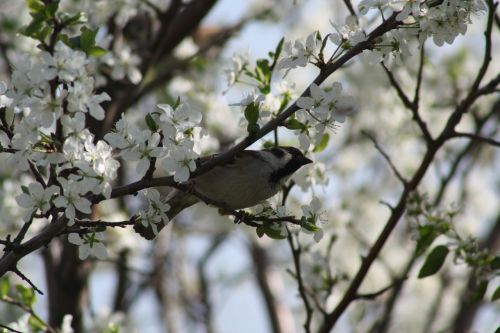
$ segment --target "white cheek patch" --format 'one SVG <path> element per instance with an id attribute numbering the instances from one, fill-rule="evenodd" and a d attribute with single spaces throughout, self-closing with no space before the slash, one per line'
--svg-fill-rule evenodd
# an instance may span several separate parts
<path id="1" fill-rule="evenodd" d="M 262 158 L 270 165 L 273 170 L 275 170 L 279 169 L 283 167 L 290 161 L 292 157 L 291 154 L 284 150 L 282 150 L 284 153 L 282 157 L 278 157 L 274 154 L 271 152 L 266 151 L 262 151 Z"/>

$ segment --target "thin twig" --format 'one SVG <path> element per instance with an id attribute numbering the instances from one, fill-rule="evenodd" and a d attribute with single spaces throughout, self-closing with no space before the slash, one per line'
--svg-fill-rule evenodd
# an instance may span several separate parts
<path id="1" fill-rule="evenodd" d="M 17 330 L 5 325 L 1 324 L 0 323 L 0 328 L 2 328 L 7 330 L 11 332 L 18 333 L 24 333 L 22 332 Z"/>
<path id="2" fill-rule="evenodd" d="M 17 268 L 15 268 L 11 271 L 14 273 L 19 276 L 19 277 L 30 285 L 33 290 L 34 290 L 41 295 L 44 295 L 44 293 L 25 275 Z"/>
<path id="3" fill-rule="evenodd" d="M 414 110 L 418 112 L 419 107 L 420 95 L 421 86 L 423 79 L 423 70 L 425 62 L 425 42 L 421 44 L 420 53 L 420 60 L 418 69 L 417 74 L 417 79 L 414 96 L 412 104 L 413 104 L 413 106 L 412 110 Z"/>
<path id="4" fill-rule="evenodd" d="M 302 250 L 300 243 L 297 242 L 297 246 L 296 248 L 293 242 L 293 236 L 289 231 L 287 239 L 292 253 L 295 270 L 295 275 L 297 282 L 298 286 L 298 290 L 304 304 L 306 312 L 306 318 L 303 326 L 306 333 L 309 333 L 313 314 L 313 310 L 309 302 L 302 275 L 300 256 Z"/>
<path id="5" fill-rule="evenodd" d="M 452 138 L 468 138 L 474 141 L 478 141 L 481 142 L 486 143 L 493 146 L 500 147 L 500 141 L 494 140 L 494 139 L 481 136 L 479 134 L 471 133 L 459 132 L 455 132 L 452 136 Z"/>
<path id="6" fill-rule="evenodd" d="M 357 294 L 355 297 L 356 299 L 373 300 L 379 296 L 383 294 L 389 290 L 392 289 L 401 283 L 401 281 L 400 280 L 396 280 L 396 281 L 378 291 L 370 293 Z M 408 278 L 407 277 L 403 277 L 403 280 Z"/>
<path id="7" fill-rule="evenodd" d="M 425 122 L 421 117 L 418 109 L 419 107 L 419 94 L 422 77 L 422 74 L 424 62 L 423 60 L 424 58 L 423 48 L 422 47 L 421 57 L 414 99 L 413 102 L 411 101 L 395 78 L 391 71 L 382 63 L 381 64 L 385 71 L 388 77 L 389 81 L 391 85 L 396 91 L 400 99 L 405 107 L 411 111 L 413 116 L 413 120 L 417 123 L 423 135 L 427 145 L 431 144 L 433 140 Z"/>
<path id="8" fill-rule="evenodd" d="M 391 169 L 398 179 L 402 182 L 405 188 L 408 184 L 408 180 L 405 179 L 397 169 L 388 155 L 380 146 L 376 140 L 372 135 L 367 132 L 363 130 L 362 134 L 369 138 L 373 143 L 375 147 L 380 153 L 389 165 Z"/>
<path id="9" fill-rule="evenodd" d="M 351 0 L 344 0 L 344 3 L 347 8 L 349 12 L 352 16 L 357 17 L 356 13 L 353 6 L 351 2 Z"/>

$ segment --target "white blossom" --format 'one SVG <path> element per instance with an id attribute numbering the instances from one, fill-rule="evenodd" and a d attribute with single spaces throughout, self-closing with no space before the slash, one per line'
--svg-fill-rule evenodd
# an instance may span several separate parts
<path id="1" fill-rule="evenodd" d="M 61 80 L 69 82 L 73 81 L 80 77 L 83 69 L 88 62 L 86 55 L 84 52 L 78 50 L 74 50 L 61 41 L 58 41 L 55 47 L 53 56 L 47 52 L 42 52 L 42 60 L 45 67 L 42 71 L 45 78 L 49 80 L 57 76 Z"/>
<path id="2" fill-rule="evenodd" d="M 314 224 L 318 226 L 319 230 L 315 231 L 313 237 L 316 242 L 320 241 L 324 234 L 323 230 L 317 225 L 321 222 L 321 216 L 320 209 L 322 205 L 321 201 L 318 197 L 314 196 L 311 201 L 309 205 L 303 205 L 302 208 L 303 214 L 307 219 L 308 222 Z M 309 232 L 306 228 L 302 228 L 306 233 Z"/>
<path id="3" fill-rule="evenodd" d="M 340 26 L 332 22 L 331 24 L 337 32 L 330 34 L 329 39 L 336 45 L 340 46 L 345 49 L 349 49 L 355 45 L 366 40 L 366 36 L 364 32 L 360 27 L 357 22 L 357 18 L 353 16 L 347 16 L 345 22 L 344 26 Z"/>
<path id="4" fill-rule="evenodd" d="M 22 207 L 28 209 L 24 217 L 24 221 L 29 221 L 33 213 L 40 211 L 43 215 L 48 211 L 51 206 L 51 202 L 52 198 L 55 194 L 59 192 L 57 187 L 53 185 L 45 189 L 39 182 L 33 182 L 28 185 L 28 193 L 22 193 L 16 197 L 17 203 Z"/>
<path id="5" fill-rule="evenodd" d="M 170 221 L 166 213 L 171 207 L 165 202 L 160 199 L 160 193 L 155 189 L 150 188 L 144 191 L 145 196 L 148 201 L 148 207 L 147 211 L 140 212 L 138 215 L 138 219 L 144 227 L 151 227 L 155 235 L 159 232 L 158 231 L 156 224 L 161 223 L 165 225 Z"/>
<path id="6" fill-rule="evenodd" d="M 135 54 L 133 54 L 129 46 L 120 43 L 119 49 L 112 52 L 108 52 L 103 58 L 103 62 L 112 67 L 111 76 L 114 80 L 121 80 L 127 77 L 131 82 L 135 84 L 139 84 L 142 79 L 142 74 L 138 67 L 140 64 L 140 58 Z"/>
<path id="7" fill-rule="evenodd" d="M 82 195 L 90 191 L 95 184 L 90 183 L 84 180 L 82 181 L 76 181 L 70 180 L 60 177 L 56 178 L 62 187 L 62 193 L 54 199 L 54 204 L 59 208 L 65 208 L 64 212 L 66 217 L 68 220 L 68 225 L 73 225 L 76 214 L 76 210 L 86 214 L 91 214 L 91 202 Z"/>
<path id="8" fill-rule="evenodd" d="M 200 124 L 202 117 L 201 113 L 195 110 L 185 103 L 182 103 L 175 108 L 167 104 L 159 104 L 158 107 L 163 111 L 159 117 L 160 125 L 165 137 L 170 137 L 174 138 L 178 132 L 183 132 Z"/>
<path id="9" fill-rule="evenodd" d="M 105 240 L 103 233 L 93 233 L 80 235 L 76 233 L 70 233 L 68 236 L 68 241 L 73 244 L 78 246 L 79 253 L 79 257 L 82 261 L 87 258 L 91 255 L 96 257 L 101 260 L 106 259 L 108 256 L 107 250 L 102 241 Z"/>
<path id="10" fill-rule="evenodd" d="M 225 73 L 227 78 L 228 83 L 228 87 L 230 87 L 237 83 L 241 74 L 248 64 L 248 56 L 245 56 L 236 54 L 231 57 L 230 67 L 224 70 Z"/>
<path id="11" fill-rule="evenodd" d="M 89 77 L 83 80 L 75 81 L 68 89 L 68 110 L 72 112 L 80 112 L 89 113 L 93 117 L 98 120 L 104 119 L 104 110 L 100 104 L 102 102 L 111 100 L 110 96 L 104 92 L 97 95 L 93 95 L 94 86 L 94 82 L 93 78 Z"/>
<path id="12" fill-rule="evenodd" d="M 83 155 L 86 160 L 91 164 L 93 169 L 97 175 L 103 177 L 105 180 L 110 181 L 116 178 L 117 172 L 118 167 L 119 168 L 120 164 L 117 160 L 113 158 L 112 149 L 105 141 L 99 140 L 95 146 L 91 141 L 87 141 L 84 143 L 85 151 Z"/>
<path id="13" fill-rule="evenodd" d="M 196 165 L 195 160 L 198 156 L 192 149 L 195 143 L 191 141 L 185 141 L 180 145 L 176 146 L 172 146 L 168 157 L 163 160 L 162 163 L 163 168 L 168 172 L 172 172 L 174 175 L 174 180 L 177 182 L 184 182 L 188 180 L 191 172 L 192 172 L 196 169 Z"/>
<path id="14" fill-rule="evenodd" d="M 315 31 L 307 37 L 305 42 L 301 40 L 296 40 L 293 44 L 289 41 L 285 42 L 283 46 L 283 57 L 279 61 L 277 65 L 277 69 L 286 69 L 288 73 L 288 71 L 295 68 L 300 67 L 304 67 L 310 62 L 311 58 L 317 58 L 317 53 L 321 44 L 321 41 L 317 39 L 318 34 L 319 33 Z"/>

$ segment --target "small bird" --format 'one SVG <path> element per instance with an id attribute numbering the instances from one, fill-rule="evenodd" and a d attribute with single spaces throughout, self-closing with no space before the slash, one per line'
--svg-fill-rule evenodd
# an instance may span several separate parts
<path id="1" fill-rule="evenodd" d="M 300 150 L 294 147 L 277 147 L 260 150 L 246 150 L 236 154 L 231 160 L 189 180 L 187 185 L 193 189 L 192 194 L 188 192 L 176 191 L 170 195 L 167 201 L 171 208 L 166 214 L 171 219 L 184 209 L 200 201 L 198 197 L 207 199 L 213 203 L 218 203 L 221 207 L 232 210 L 247 208 L 255 205 L 275 195 L 294 172 L 304 165 L 312 163 Z M 147 239 L 152 239 L 156 236 L 151 228 L 137 223 L 133 229 Z M 217 155 L 212 155 L 199 159 L 199 164 Z M 156 224 L 158 231 L 165 226 L 161 224 Z"/>

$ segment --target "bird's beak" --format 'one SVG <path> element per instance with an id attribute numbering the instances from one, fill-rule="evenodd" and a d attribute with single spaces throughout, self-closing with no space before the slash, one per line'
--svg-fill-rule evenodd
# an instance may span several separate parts
<path id="1" fill-rule="evenodd" d="M 304 156 L 300 159 L 300 164 L 303 165 L 309 164 L 314 162 L 310 159 Z"/>

